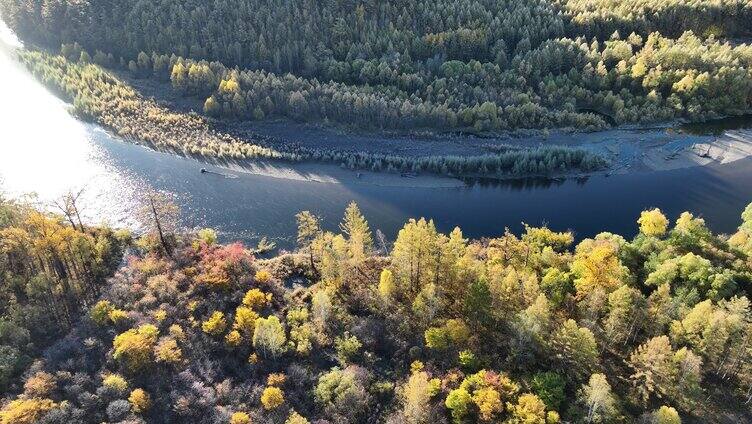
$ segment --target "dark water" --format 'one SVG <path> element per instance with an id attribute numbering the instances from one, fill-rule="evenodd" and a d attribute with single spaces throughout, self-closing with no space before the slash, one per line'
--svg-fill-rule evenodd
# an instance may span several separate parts
<path id="1" fill-rule="evenodd" d="M 175 193 L 183 209 L 186 225 L 215 227 L 226 239 L 254 240 L 258 235 L 267 235 L 278 240 L 281 247 L 289 247 L 294 241 L 295 227 L 294 214 L 301 210 L 310 210 L 323 217 L 325 227 L 334 230 L 347 203 L 353 200 L 358 203 L 374 229 L 379 228 L 389 237 L 393 237 L 404 222 L 411 217 L 432 217 L 441 231 L 448 231 L 459 225 L 468 237 L 492 236 L 502 234 L 506 225 L 518 233 L 523 221 L 532 225 L 548 225 L 556 230 L 574 229 L 578 237 L 587 237 L 605 231 L 631 236 L 636 232 L 636 219 L 642 209 L 659 206 L 673 220 L 683 211 L 688 210 L 705 217 L 711 227 L 719 232 L 731 232 L 738 225 L 740 212 L 752 198 L 752 160 L 742 160 L 727 166 L 698 168 L 652 173 L 592 177 L 588 179 L 559 181 L 523 180 L 506 183 L 477 183 L 465 188 L 417 188 L 383 187 L 355 182 L 337 184 L 300 181 L 237 173 L 238 178 L 229 179 L 214 175 L 202 175 L 198 169 L 208 166 L 192 160 L 164 154 L 113 140 L 100 131 L 92 140 L 109 159 L 111 167 L 145 181 L 154 188 Z"/>
<path id="2" fill-rule="evenodd" d="M 703 122 L 683 124 L 679 126 L 679 130 L 685 133 L 695 135 L 720 135 L 729 130 L 743 129 L 752 127 L 752 114 L 745 114 L 747 115 L 742 115 L 718 119 Z"/>

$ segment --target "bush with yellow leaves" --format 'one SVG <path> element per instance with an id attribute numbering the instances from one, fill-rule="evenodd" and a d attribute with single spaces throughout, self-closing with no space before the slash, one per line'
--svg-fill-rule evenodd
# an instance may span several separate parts
<path id="1" fill-rule="evenodd" d="M 185 333 L 182 327 L 176 324 L 174 324 L 169 327 L 168 331 L 171 337 L 175 339 L 176 340 L 181 341 L 185 340 Z"/>
<path id="2" fill-rule="evenodd" d="M 237 412 L 233 413 L 230 419 L 229 424 L 249 424 L 251 423 L 251 419 L 249 415 L 247 413 L 243 412 Z"/>
<path id="3" fill-rule="evenodd" d="M 98 302 L 90 309 L 89 316 L 96 324 L 102 326 L 110 323 L 110 319 L 109 314 L 114 308 L 110 302 L 106 300 L 103 300 Z"/>
<path id="4" fill-rule="evenodd" d="M 152 363 L 152 352 L 158 337 L 159 331 L 154 325 L 147 324 L 139 326 L 137 329 L 131 329 L 115 337 L 113 344 L 114 348 L 113 358 L 123 362 L 129 370 L 134 372 L 142 370 Z"/>
<path id="5" fill-rule="evenodd" d="M 225 331 L 227 324 L 224 314 L 220 311 L 214 311 L 207 321 L 202 323 L 202 329 L 204 332 L 213 336 L 219 336 Z"/>
<path id="6" fill-rule="evenodd" d="M 103 378 L 102 385 L 107 388 L 122 394 L 126 392 L 128 385 L 127 381 L 119 374 L 109 374 Z"/>
<path id="7" fill-rule="evenodd" d="M 555 424 L 560 422 L 558 413 L 551 411 L 546 412 L 546 407 L 543 401 L 537 396 L 533 394 L 527 393 L 519 397 L 516 404 L 508 403 L 507 408 L 511 416 L 511 422 L 518 423 L 545 424 Z"/>
<path id="8" fill-rule="evenodd" d="M 236 310 L 233 326 L 233 329 L 236 330 L 249 339 L 252 339 L 256 320 L 260 316 L 249 307 L 245 306 L 239 306 Z"/>
<path id="9" fill-rule="evenodd" d="M 269 271 L 265 269 L 260 269 L 262 270 L 257 271 L 255 275 L 255 278 L 256 282 L 264 284 L 269 282 L 270 280 L 271 282 L 272 277 L 271 273 Z"/>
<path id="10" fill-rule="evenodd" d="M 109 319 L 113 324 L 118 325 L 128 322 L 128 315 L 126 311 L 119 309 L 114 309 L 109 312 Z"/>
<path id="11" fill-rule="evenodd" d="M 265 293 L 257 288 L 253 288 L 246 293 L 243 299 L 242 304 L 254 310 L 260 310 L 264 308 L 271 301 L 272 297 L 272 293 Z"/>
<path id="12" fill-rule="evenodd" d="M 242 341 L 242 337 L 239 331 L 235 330 L 231 330 L 225 337 L 225 341 L 229 346 L 234 347 L 240 346 L 240 345 Z"/>
<path id="13" fill-rule="evenodd" d="M 154 354 L 157 362 L 161 362 L 171 364 L 180 364 L 183 360 L 183 354 L 175 339 L 171 337 L 164 337 L 159 341 L 154 350 Z"/>
<path id="14" fill-rule="evenodd" d="M 132 391 L 128 399 L 131 405 L 131 408 L 134 413 L 144 413 L 150 408 L 151 404 L 151 399 L 148 393 L 140 388 L 138 388 Z"/>
<path id="15" fill-rule="evenodd" d="M 285 422 L 285 424 L 310 424 L 309 420 L 299 414 L 295 411 L 292 411 Z"/>
<path id="16" fill-rule="evenodd" d="M 266 387 L 263 392 L 261 398 L 261 402 L 265 410 L 272 410 L 277 408 L 284 403 L 284 392 L 280 388 L 276 387 Z"/>
<path id="17" fill-rule="evenodd" d="M 15 400 L 6 405 L 0 412 L 0 424 L 35 424 L 41 417 L 56 406 L 51 399 L 31 398 L 29 399 L 21 399 Z"/>

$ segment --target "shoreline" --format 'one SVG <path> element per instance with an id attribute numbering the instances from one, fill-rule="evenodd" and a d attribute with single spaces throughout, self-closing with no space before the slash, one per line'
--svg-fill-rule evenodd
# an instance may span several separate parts
<path id="1" fill-rule="evenodd" d="M 205 154 L 194 147 L 162 142 L 171 135 L 163 130 L 160 140 L 146 140 L 105 123 L 95 116 L 80 120 L 97 126 L 126 142 L 139 144 L 156 151 L 179 155 L 234 171 L 296 180 L 333 183 L 358 182 L 377 185 L 411 187 L 464 187 L 467 180 L 480 179 L 504 181 L 526 179 L 565 179 L 646 171 L 661 171 L 708 165 L 714 163 L 726 164 L 752 155 L 752 130 L 725 131 L 721 136 L 682 134 L 675 123 L 670 122 L 645 128 L 626 126 L 595 132 L 520 130 L 498 135 L 438 134 L 433 133 L 407 134 L 349 131 L 345 128 L 294 122 L 284 119 L 245 121 L 217 120 L 195 112 L 190 106 L 197 99 L 182 97 L 170 90 L 168 82 L 128 77 L 126 72 L 106 70 L 134 90 L 144 101 L 174 116 L 205 120 L 207 127 L 191 136 L 200 137 L 201 133 L 219 139 L 219 154 Z M 551 172 L 512 172 L 499 170 L 489 174 L 468 170 L 460 174 L 450 171 L 440 173 L 414 167 L 436 160 L 475 160 L 509 153 L 514 160 L 525 160 L 540 148 L 547 149 L 563 148 L 604 159 L 609 164 L 594 171 L 573 168 Z M 232 148 L 244 145 L 253 155 L 240 158 L 231 152 L 229 161 L 222 154 L 222 140 L 228 140 Z M 373 157 L 396 159 L 403 169 L 360 165 L 363 157 L 374 162 Z M 16 55 L 25 49 L 2 42 L 4 54 Z M 16 56 L 9 58 L 44 86 Z M 272 157 L 255 154 L 258 149 L 276 154 Z M 61 99 L 70 110 L 76 103 Z M 59 99 L 61 93 L 47 87 Z M 326 159 L 314 159 L 326 151 Z M 321 174 L 321 167 L 328 168 L 330 172 Z M 289 150 L 291 146 L 299 146 L 300 150 Z"/>
<path id="2" fill-rule="evenodd" d="M 196 162 L 196 172 L 200 172 L 202 165 L 209 166 L 206 177 L 227 178 L 237 178 L 232 172 L 289 180 L 328 184 L 366 184 L 383 187 L 424 188 L 463 188 L 467 186 L 462 179 L 438 175 L 424 174 L 411 177 L 403 177 L 398 174 L 383 172 L 364 171 L 344 169 L 331 163 L 275 161 L 270 159 L 222 159 L 196 155 L 191 155 L 184 152 L 166 149 L 160 149 L 148 143 L 136 140 L 129 140 L 96 123 L 80 121 L 84 124 L 92 127 L 94 131 L 102 131 L 118 142 L 129 144 L 154 152 L 178 157 L 187 160 Z"/>
<path id="3" fill-rule="evenodd" d="M 459 176 L 434 175 L 442 178 L 459 179 L 489 178 L 502 181 L 529 178 L 579 178 L 588 176 L 671 170 L 707 165 L 715 163 L 724 164 L 752 156 L 752 131 L 742 129 L 728 130 L 719 135 L 682 133 L 683 125 L 708 125 L 728 119 L 739 119 L 739 116 L 730 116 L 702 123 L 684 122 L 677 120 L 642 126 L 627 124 L 600 131 L 586 132 L 572 129 L 536 130 L 516 130 L 495 134 L 451 133 L 422 130 L 401 132 L 395 131 L 368 131 L 321 123 L 296 122 L 285 118 L 275 118 L 259 121 L 206 118 L 217 128 L 247 141 L 260 138 L 272 148 L 279 148 L 291 144 L 314 149 L 332 149 L 346 153 L 393 154 L 409 158 L 437 156 L 469 156 L 511 151 L 528 151 L 542 147 L 562 147 L 583 150 L 601 157 L 610 163 L 605 169 L 589 172 L 568 172 L 552 174 L 537 174 L 490 176 L 469 173 Z M 111 71 L 146 97 L 171 110 L 187 113 L 193 112 L 205 117 L 196 98 L 180 96 L 172 91 L 169 82 L 162 82 L 152 79 L 136 79 L 124 71 Z M 747 128 L 752 128 L 751 118 Z M 378 174 L 390 174 L 379 170 Z"/>

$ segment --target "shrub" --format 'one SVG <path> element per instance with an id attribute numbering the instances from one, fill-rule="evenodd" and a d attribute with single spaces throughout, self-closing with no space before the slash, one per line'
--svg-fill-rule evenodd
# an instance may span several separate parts
<path id="1" fill-rule="evenodd" d="M 110 313 L 114 308 L 110 302 L 106 300 L 102 300 L 95 304 L 91 309 L 89 315 L 92 320 L 98 325 L 102 326 L 108 324 L 110 321 Z"/>
<path id="2" fill-rule="evenodd" d="M 267 318 L 257 318 L 253 338 L 253 346 L 265 357 L 276 358 L 284 352 L 286 338 L 285 331 L 278 317 L 272 315 Z"/>
<path id="3" fill-rule="evenodd" d="M 170 364 L 177 364 L 183 361 L 183 356 L 182 351 L 174 338 L 166 337 L 161 339 L 154 349 L 154 354 L 157 362 L 162 362 Z"/>
<path id="4" fill-rule="evenodd" d="M 292 411 L 285 422 L 285 424 L 310 424 L 309 420 L 294 411 Z"/>
<path id="5" fill-rule="evenodd" d="M 549 371 L 535 374 L 532 380 L 532 390 L 546 405 L 549 409 L 558 410 L 565 399 L 565 381 L 562 376 L 554 372 Z"/>
<path id="6" fill-rule="evenodd" d="M 253 288 L 246 293 L 243 299 L 242 304 L 252 309 L 257 311 L 263 309 L 271 301 L 272 297 L 272 293 L 265 293 L 257 288 Z"/>
<path id="7" fill-rule="evenodd" d="M 128 400 L 134 413 L 143 413 L 149 409 L 151 405 L 151 399 L 148 393 L 142 389 L 138 388 L 131 392 Z"/>
<path id="8" fill-rule="evenodd" d="M 110 374 L 103 378 L 102 382 L 103 386 L 114 391 L 118 393 L 125 393 L 128 387 L 128 383 L 121 375 L 117 374 Z"/>
<path id="9" fill-rule="evenodd" d="M 286 375 L 283 373 L 273 373 L 268 375 L 267 380 L 267 385 L 269 386 L 273 386 L 277 387 L 282 386 L 284 385 L 287 379 Z"/>
<path id="10" fill-rule="evenodd" d="M 255 278 L 256 282 L 264 284 L 269 282 L 270 280 L 271 282 L 272 277 L 271 273 L 269 271 L 265 269 L 260 269 L 262 270 L 257 271 L 255 275 Z"/>
<path id="11" fill-rule="evenodd" d="M 681 424 L 681 419 L 678 413 L 675 408 L 663 405 L 657 410 L 653 412 L 653 423 L 658 424 Z"/>
<path id="12" fill-rule="evenodd" d="M 249 424 L 251 423 L 251 419 L 249 415 L 247 413 L 243 412 L 236 412 L 232 414 L 232 415 L 229 422 L 231 424 Z"/>
<path id="13" fill-rule="evenodd" d="M 177 340 L 184 340 L 185 338 L 185 334 L 183 328 L 176 324 L 174 324 L 169 327 L 168 331 L 171 337 Z"/>
<path id="14" fill-rule="evenodd" d="M 204 243 L 205 245 L 210 246 L 216 244 L 217 240 L 217 235 L 216 231 L 210 228 L 205 228 L 198 231 L 197 236 L 198 240 Z"/>
<path id="15" fill-rule="evenodd" d="M 338 360 L 342 366 L 346 366 L 359 352 L 362 346 L 362 344 L 356 336 L 351 336 L 346 334 L 341 337 L 337 337 L 335 340 L 336 351 Z"/>
<path id="16" fill-rule="evenodd" d="M 128 401 L 121 399 L 112 402 L 107 406 L 106 411 L 108 417 L 111 422 L 117 422 L 123 420 L 129 413 L 131 409 L 131 405 Z"/>
<path id="17" fill-rule="evenodd" d="M 213 336 L 219 336 L 225 331 L 227 324 L 226 320 L 223 313 L 219 311 L 214 311 L 208 320 L 202 323 L 202 329 L 204 332 Z"/>
<path id="18" fill-rule="evenodd" d="M 35 398 L 46 398 L 56 388 L 57 384 L 55 377 L 47 372 L 39 371 L 29 378 L 27 380 L 24 384 L 24 392 L 27 396 Z"/>
<path id="19" fill-rule="evenodd" d="M 0 424 L 34 424 L 48 411 L 56 406 L 51 399 L 30 398 L 32 399 L 21 399 L 15 400 L 6 405 L 0 412 Z"/>
<path id="20" fill-rule="evenodd" d="M 358 372 L 359 368 L 351 366 L 344 370 L 335 367 L 330 371 L 324 374 L 319 378 L 318 383 L 314 390 L 314 396 L 317 403 L 323 407 L 329 415 L 343 417 L 351 422 L 357 422 L 370 405 L 370 397 L 365 388 L 363 373 Z"/>
<path id="21" fill-rule="evenodd" d="M 110 311 L 108 316 L 110 321 L 114 324 L 118 325 L 127 322 L 128 318 L 128 315 L 126 311 L 119 309 L 114 309 Z"/>
<path id="22" fill-rule="evenodd" d="M 284 403 L 284 392 L 280 388 L 276 387 L 268 387 L 264 389 L 261 398 L 261 402 L 265 410 L 271 410 L 275 409 L 280 406 Z"/>
<path id="23" fill-rule="evenodd" d="M 233 329 L 248 337 L 252 339 L 256 321 L 260 316 L 250 308 L 245 306 L 239 306 L 236 310 L 233 326 Z"/>
<path id="24" fill-rule="evenodd" d="M 152 352 L 158 336 L 158 329 L 152 325 L 147 324 L 134 329 L 129 330 L 115 337 L 113 344 L 114 348 L 113 358 L 123 361 L 128 369 L 132 371 L 139 371 L 151 364 L 152 358 Z"/>
<path id="25" fill-rule="evenodd" d="M 240 345 L 242 341 L 242 337 L 240 333 L 236 330 L 231 330 L 225 337 L 225 341 L 228 345 L 232 347 L 236 347 Z"/>

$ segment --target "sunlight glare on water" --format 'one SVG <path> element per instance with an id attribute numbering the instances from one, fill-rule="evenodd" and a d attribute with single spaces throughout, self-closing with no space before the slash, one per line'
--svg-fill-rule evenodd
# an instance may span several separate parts
<path id="1" fill-rule="evenodd" d="M 0 189 L 12 195 L 36 194 L 40 203 L 47 205 L 67 192 L 84 189 L 82 204 L 86 205 L 84 216 L 91 222 L 107 221 L 111 224 L 133 226 L 132 214 L 139 182 L 123 175 L 124 171 L 114 167 L 101 149 L 89 139 L 97 131 L 75 119 L 68 113 L 66 104 L 55 97 L 39 84 L 18 64 L 12 58 L 13 48 L 21 45 L 3 22 L 0 27 L 0 92 L 6 101 L 0 102 L 0 115 L 2 119 L 0 145 Z"/>

